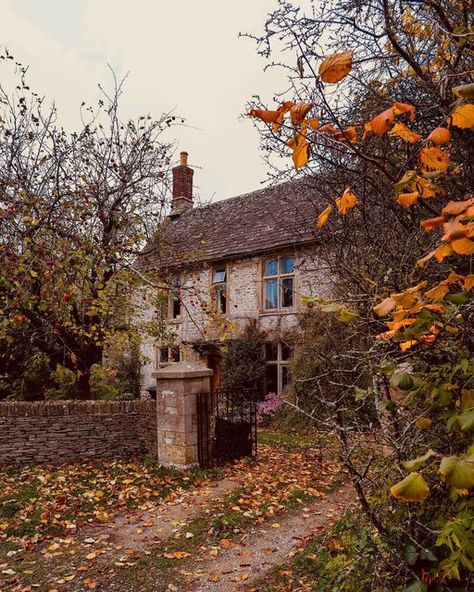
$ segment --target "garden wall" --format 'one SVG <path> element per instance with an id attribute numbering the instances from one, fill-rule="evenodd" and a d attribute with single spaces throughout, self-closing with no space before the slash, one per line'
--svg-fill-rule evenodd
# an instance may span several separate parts
<path id="1" fill-rule="evenodd" d="M 146 454 L 157 455 L 157 431 L 155 402 L 147 400 L 133 401 L 74 401 L 18 402 L 0 403 L 0 463 L 15 463 L 61 462 L 92 458 L 123 458 Z"/>

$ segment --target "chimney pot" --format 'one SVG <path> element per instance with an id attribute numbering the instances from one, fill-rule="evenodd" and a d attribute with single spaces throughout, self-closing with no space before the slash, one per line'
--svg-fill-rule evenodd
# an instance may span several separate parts
<path id="1" fill-rule="evenodd" d="M 188 153 L 183 150 L 180 154 L 180 159 L 179 164 L 172 169 L 173 181 L 173 200 L 172 198 L 170 217 L 175 218 L 193 208 L 193 169 L 188 166 Z"/>

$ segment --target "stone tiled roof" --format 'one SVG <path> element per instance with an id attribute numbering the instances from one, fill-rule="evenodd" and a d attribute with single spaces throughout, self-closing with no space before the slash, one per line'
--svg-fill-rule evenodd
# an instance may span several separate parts
<path id="1" fill-rule="evenodd" d="M 321 178 L 310 177 L 273 186 L 190 210 L 173 221 L 168 220 L 141 254 L 139 265 L 143 268 L 172 268 L 200 262 L 238 258 L 310 242 L 316 239 L 316 216 L 327 204 L 321 198 Z"/>

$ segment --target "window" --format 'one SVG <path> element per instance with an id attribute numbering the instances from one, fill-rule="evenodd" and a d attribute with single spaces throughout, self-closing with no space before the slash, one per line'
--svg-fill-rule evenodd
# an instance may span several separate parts
<path id="1" fill-rule="evenodd" d="M 157 348 L 156 352 L 157 356 L 156 363 L 156 367 L 159 368 L 165 365 L 181 361 L 181 349 L 177 346 L 163 346 Z"/>
<path id="2" fill-rule="evenodd" d="M 212 270 L 212 299 L 216 306 L 218 312 L 222 314 L 226 314 L 227 310 L 227 271 L 225 267 L 219 267 Z"/>
<path id="3" fill-rule="evenodd" d="M 291 349 L 289 345 L 283 342 L 269 342 L 265 344 L 265 360 L 266 364 L 265 371 L 265 394 L 272 392 L 279 394 L 284 392 L 290 380 L 288 363 L 291 356 Z"/>
<path id="4" fill-rule="evenodd" d="M 179 276 L 173 277 L 170 286 L 168 306 L 168 318 L 173 319 L 179 319 L 181 315 L 181 299 L 180 292 L 181 282 Z"/>
<path id="5" fill-rule="evenodd" d="M 264 260 L 263 276 L 263 291 L 264 309 L 268 310 L 290 308 L 294 307 L 294 284 L 295 280 L 294 267 L 294 258 L 290 256 L 285 256 Z"/>

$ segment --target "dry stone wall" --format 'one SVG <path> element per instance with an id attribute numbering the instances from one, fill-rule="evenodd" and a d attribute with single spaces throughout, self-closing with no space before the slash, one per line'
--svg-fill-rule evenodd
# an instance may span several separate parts
<path id="1" fill-rule="evenodd" d="M 56 463 L 84 459 L 124 458 L 146 454 L 157 455 L 157 430 L 155 401 L 86 401 L 18 402 L 0 403 L 0 463 L 10 464 L 52 462 Z"/>

